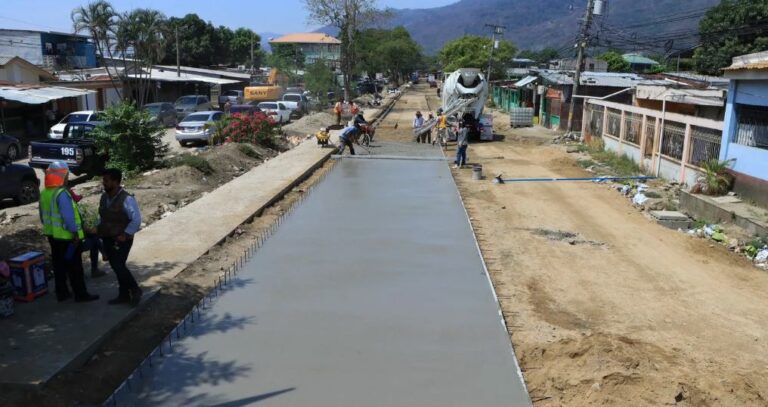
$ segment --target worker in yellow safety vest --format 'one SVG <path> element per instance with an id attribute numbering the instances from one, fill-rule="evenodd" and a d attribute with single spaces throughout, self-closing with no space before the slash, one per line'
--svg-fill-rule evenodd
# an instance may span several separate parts
<path id="1" fill-rule="evenodd" d="M 65 162 L 57 161 L 50 164 L 45 173 L 45 188 L 40 195 L 39 207 L 40 217 L 43 227 L 43 233 L 48 239 L 51 249 L 52 265 L 54 273 L 56 294 L 58 301 L 63 301 L 71 297 L 74 292 L 75 302 L 88 302 L 97 300 L 99 296 L 89 294 L 86 288 L 82 260 L 82 241 L 85 236 L 79 209 L 66 187 L 69 171 L 68 166 Z M 70 292 L 68 285 L 72 287 Z"/>

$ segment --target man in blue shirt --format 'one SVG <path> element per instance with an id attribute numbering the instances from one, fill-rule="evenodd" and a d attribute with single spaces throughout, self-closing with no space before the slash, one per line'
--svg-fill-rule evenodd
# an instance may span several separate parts
<path id="1" fill-rule="evenodd" d="M 107 169 L 103 176 L 103 185 L 105 191 L 102 195 L 99 208 L 100 220 L 98 227 L 98 232 L 103 241 L 104 247 L 109 263 L 116 275 L 119 286 L 119 292 L 117 297 L 109 301 L 110 305 L 122 304 L 127 303 L 134 307 L 139 304 L 143 293 L 126 264 L 135 234 L 139 231 L 141 223 L 141 215 L 136 199 L 121 187 L 122 173 L 116 169 Z"/>
<path id="2" fill-rule="evenodd" d="M 349 147 L 351 156 L 355 154 L 353 143 L 357 143 L 359 133 L 359 129 L 353 125 L 342 130 L 341 134 L 339 136 L 339 145 L 340 145 L 338 154 L 340 155 L 343 154 L 345 147 Z"/>

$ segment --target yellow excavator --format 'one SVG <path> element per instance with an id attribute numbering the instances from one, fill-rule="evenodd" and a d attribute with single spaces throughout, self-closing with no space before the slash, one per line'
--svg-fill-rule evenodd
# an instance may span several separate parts
<path id="1" fill-rule="evenodd" d="M 266 83 L 253 82 L 250 86 L 244 88 L 244 99 L 246 103 L 254 102 L 271 101 L 279 100 L 282 96 L 284 92 L 284 88 L 280 85 L 283 83 L 288 83 L 288 78 L 276 69 L 272 69 L 268 75 Z"/>

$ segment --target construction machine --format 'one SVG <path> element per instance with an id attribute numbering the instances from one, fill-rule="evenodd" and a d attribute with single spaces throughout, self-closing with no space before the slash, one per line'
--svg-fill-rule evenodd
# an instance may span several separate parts
<path id="1" fill-rule="evenodd" d="M 265 83 L 254 82 L 250 84 L 250 86 L 244 88 L 244 94 L 243 96 L 246 103 L 257 103 L 267 101 L 276 101 L 280 99 L 284 92 L 283 84 L 287 83 L 287 77 L 279 72 L 278 70 L 273 68 L 270 72 Z"/>
<path id="2" fill-rule="evenodd" d="M 479 69 L 469 68 L 461 68 L 449 75 L 444 81 L 441 95 L 442 111 L 444 115 L 449 116 L 457 114 L 463 123 L 470 124 L 470 139 L 493 140 L 492 129 L 484 129 L 490 124 L 481 122 L 488 119 L 482 115 L 489 91 L 489 87 L 484 74 Z M 432 129 L 437 123 L 437 119 L 427 121 L 421 128 L 413 129 L 416 135 Z"/>

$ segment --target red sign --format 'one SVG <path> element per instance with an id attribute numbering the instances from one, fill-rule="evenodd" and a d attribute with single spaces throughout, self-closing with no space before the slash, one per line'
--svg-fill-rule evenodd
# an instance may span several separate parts
<path id="1" fill-rule="evenodd" d="M 546 98 L 551 99 L 558 99 L 562 100 L 562 91 L 555 89 L 549 88 L 546 94 Z"/>

